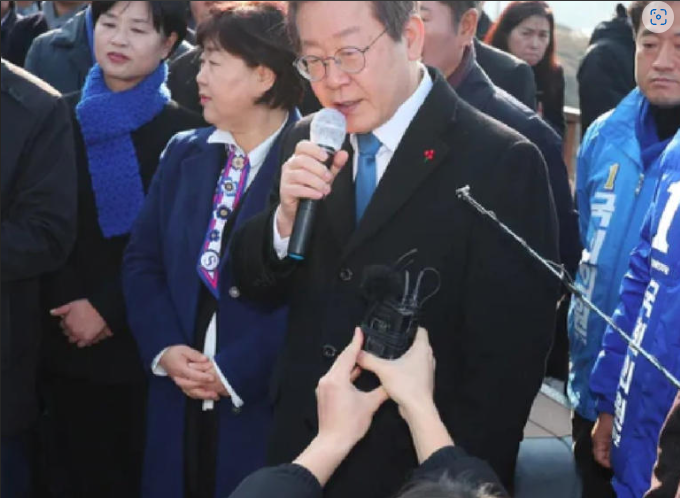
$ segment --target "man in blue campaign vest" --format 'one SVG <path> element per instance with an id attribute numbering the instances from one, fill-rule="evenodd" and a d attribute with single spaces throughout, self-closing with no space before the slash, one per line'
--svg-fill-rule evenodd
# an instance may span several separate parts
<path id="1" fill-rule="evenodd" d="M 680 84 L 663 86 L 657 82 L 662 77 L 680 82 L 680 66 L 674 51 L 673 40 L 668 34 L 650 35 L 641 22 L 642 12 L 648 2 L 633 2 L 630 11 L 636 34 L 636 78 L 638 85 L 617 107 L 594 122 L 587 131 L 579 153 L 577 177 L 576 198 L 580 219 L 580 232 L 584 251 L 576 281 L 577 286 L 599 307 L 610 316 L 619 302 L 618 290 L 627 268 L 630 253 L 638 241 L 640 228 L 655 191 L 660 174 L 659 156 L 680 125 Z M 601 346 L 606 324 L 578 299 L 573 299 L 568 322 L 570 341 L 571 365 L 568 389 L 569 398 L 574 407 L 573 432 L 575 458 L 583 481 L 583 498 L 605 498 L 615 496 L 610 483 L 612 471 L 599 465 L 593 458 L 591 432 L 597 416 L 596 399 L 589 387 L 589 378 Z M 680 15 L 676 15 L 675 28 L 680 25 Z"/>
<path id="2" fill-rule="evenodd" d="M 602 464 L 610 463 L 614 473 L 613 485 L 618 498 L 640 498 L 650 486 L 659 433 L 678 390 L 664 374 L 625 342 L 619 334 L 610 327 L 605 333 L 602 350 L 597 360 L 591 379 L 591 388 L 597 397 L 597 408 L 600 413 L 593 435 L 595 458 Z M 620 303 L 614 315 L 615 322 L 623 330 L 631 333 L 634 342 L 653 355 L 677 378 L 680 373 L 680 130 L 661 158 L 662 175 L 653 201 L 642 228 L 640 240 L 631 257 L 628 271 L 621 286 Z M 609 421 L 613 413 L 615 417 L 612 430 Z M 603 433 L 610 430 L 609 439 Z"/>

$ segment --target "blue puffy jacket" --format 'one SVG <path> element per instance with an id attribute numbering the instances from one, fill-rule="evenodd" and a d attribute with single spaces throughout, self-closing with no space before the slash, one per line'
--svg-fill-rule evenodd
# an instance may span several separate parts
<path id="1" fill-rule="evenodd" d="M 603 115 L 589 127 L 579 151 L 576 181 L 576 198 L 579 214 L 580 235 L 584 249 L 575 283 L 583 293 L 610 317 L 619 302 L 619 287 L 627 269 L 630 254 L 638 241 L 641 226 L 652 199 L 659 177 L 659 162 L 654 162 L 645 173 L 635 129 L 645 98 L 639 89 L 635 89 L 612 111 Z M 589 388 L 590 375 L 601 346 L 606 323 L 579 300 L 573 298 L 568 319 L 571 365 L 569 377 L 568 394 L 573 407 L 581 416 L 592 421 L 596 420 L 595 398 Z"/>
<path id="2" fill-rule="evenodd" d="M 662 364 L 676 376 L 680 374 L 680 131 L 661 157 L 662 175 L 652 204 L 643 224 L 640 240 L 631 257 L 628 271 L 621 286 L 620 303 L 614 315 L 614 320 L 618 326 L 632 335 L 634 341 L 659 359 Z M 650 486 L 652 470 L 655 460 L 659 433 L 678 390 L 667 378 L 648 361 L 631 349 L 618 333 L 608 328 L 603 339 L 603 349 L 599 355 L 591 377 L 591 388 L 596 395 L 598 412 L 615 414 L 612 442 L 611 461 L 614 474 L 613 484 L 618 498 L 640 498 Z"/>

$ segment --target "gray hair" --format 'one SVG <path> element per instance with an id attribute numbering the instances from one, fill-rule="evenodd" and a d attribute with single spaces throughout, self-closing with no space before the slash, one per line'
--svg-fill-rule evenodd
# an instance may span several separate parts
<path id="1" fill-rule="evenodd" d="M 411 16 L 418 13 L 418 1 L 373 1 L 371 2 L 375 18 L 385 27 L 389 36 L 395 41 L 401 40 L 402 34 L 405 26 Z M 297 14 L 301 4 L 306 3 L 305 1 L 289 1 L 287 20 L 289 34 L 292 42 L 296 50 L 300 51 L 300 41 L 296 23 Z"/>

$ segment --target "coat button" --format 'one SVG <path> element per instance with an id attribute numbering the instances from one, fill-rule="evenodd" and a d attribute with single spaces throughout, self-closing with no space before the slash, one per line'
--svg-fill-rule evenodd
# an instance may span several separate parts
<path id="1" fill-rule="evenodd" d="M 351 280 L 353 275 L 352 271 L 348 268 L 342 268 L 339 274 L 340 279 L 346 282 Z"/>
<path id="2" fill-rule="evenodd" d="M 328 344 L 323 346 L 322 350 L 323 352 L 323 356 L 330 359 L 334 358 L 337 354 L 337 349 L 331 345 L 328 345 Z"/>
<path id="3" fill-rule="evenodd" d="M 230 296 L 231 297 L 235 299 L 239 298 L 240 296 L 240 291 L 237 286 L 234 286 L 230 287 L 228 292 Z"/>
<path id="4" fill-rule="evenodd" d="M 236 414 L 237 416 L 241 411 L 241 407 L 233 406 L 232 404 L 232 413 Z"/>

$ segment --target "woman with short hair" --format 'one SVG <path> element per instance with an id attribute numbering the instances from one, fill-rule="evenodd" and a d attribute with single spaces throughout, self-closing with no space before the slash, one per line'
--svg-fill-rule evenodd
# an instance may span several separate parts
<path id="1" fill-rule="evenodd" d="M 212 7 L 211 17 L 199 26 L 197 38 L 201 50 L 201 68 L 197 78 L 204 119 L 213 126 L 174 136 L 164 153 L 159 172 L 135 228 L 125 256 L 124 284 L 130 322 L 146 369 L 151 372 L 148 412 L 148 433 L 143 484 L 145 498 L 210 498 L 227 496 L 244 477 L 265 464 L 265 449 L 271 412 L 268 390 L 274 362 L 282 343 L 286 324 L 286 309 L 277 302 L 254 302 L 242 296 L 233 281 L 230 265 L 230 240 L 237 228 L 266 207 L 279 167 L 279 149 L 284 131 L 298 119 L 297 105 L 303 88 L 293 65 L 295 56 L 284 30 L 284 6 L 278 2 L 236 2 Z"/>
<path id="2" fill-rule="evenodd" d="M 65 97 L 72 110 L 78 178 L 78 238 L 65 267 L 47 280 L 45 296 L 52 316 L 46 330 L 44 348 L 46 408 L 50 439 L 49 467 L 59 497 L 139 497 L 141 475 L 146 395 L 146 383 L 134 340 L 130 334 L 122 292 L 121 269 L 124 248 L 159 162 L 159 156 L 170 138 L 177 132 L 199 126 L 200 120 L 174 103 L 165 84 L 167 73 L 166 60 L 187 33 L 183 7 L 172 1 L 117 2 L 99 1 L 92 4 L 95 65 L 90 69 L 82 91 Z"/>

